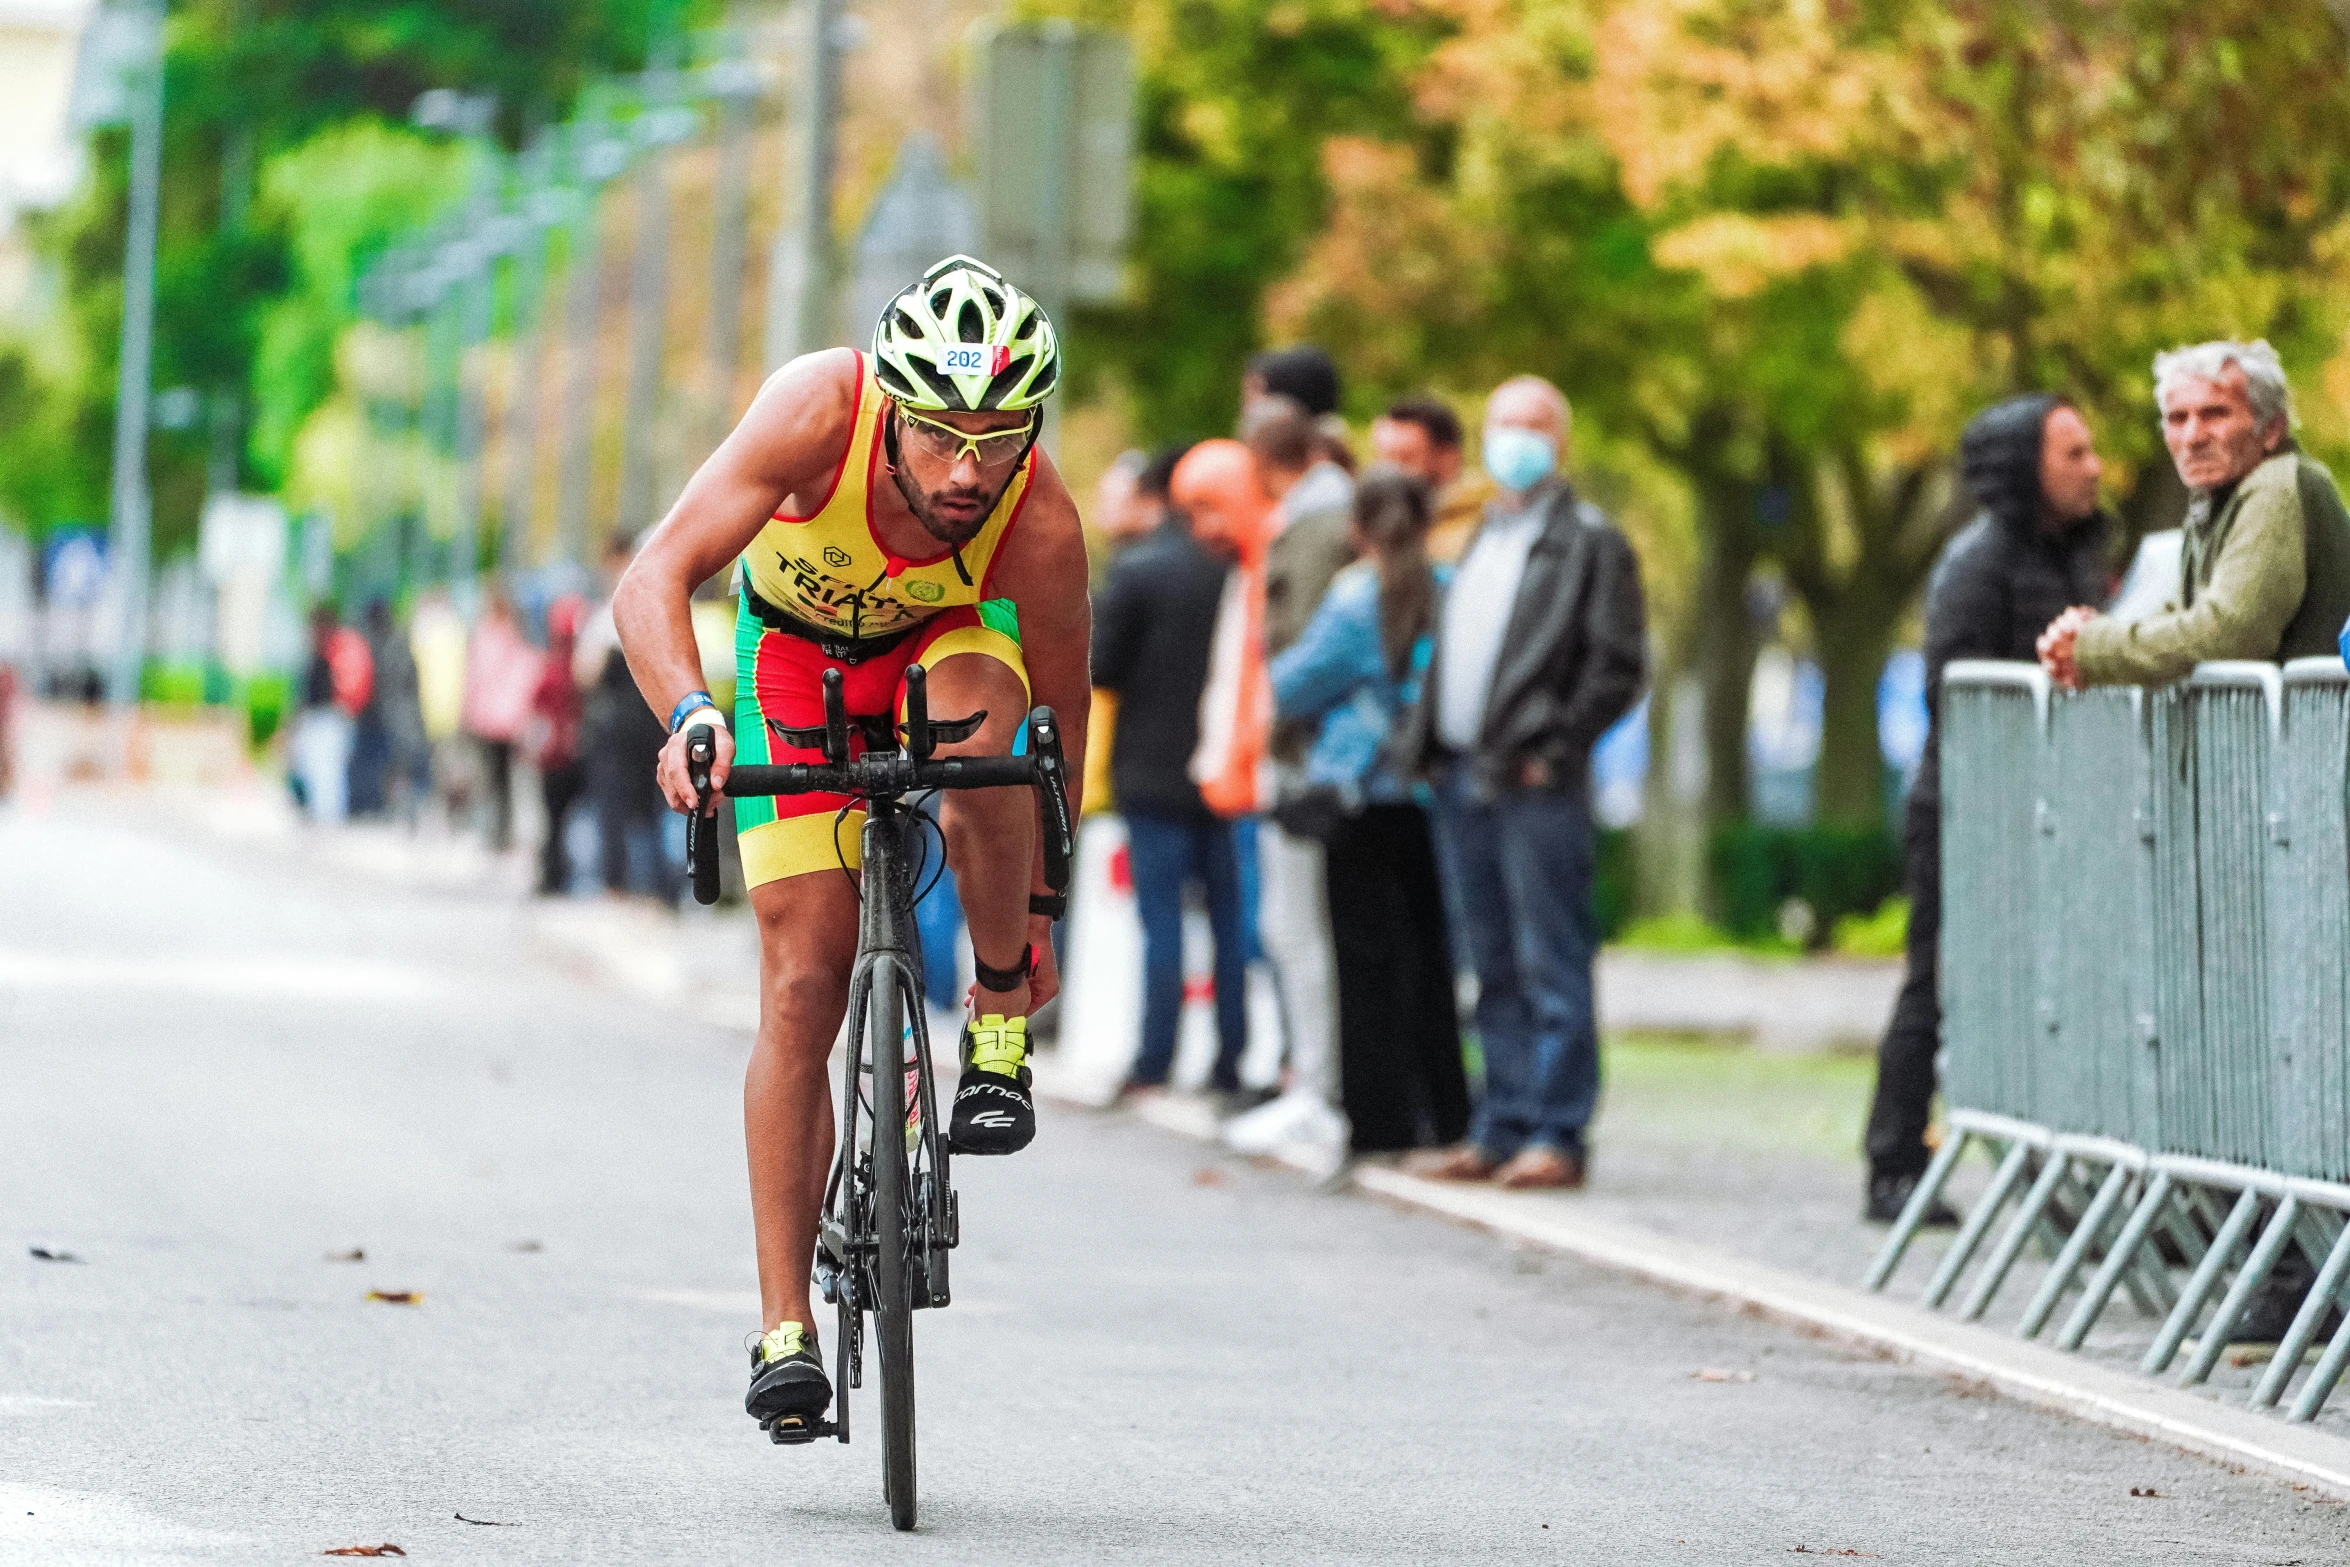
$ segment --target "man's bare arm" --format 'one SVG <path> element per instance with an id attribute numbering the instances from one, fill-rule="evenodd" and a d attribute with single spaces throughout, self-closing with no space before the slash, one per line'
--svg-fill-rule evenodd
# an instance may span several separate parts
<path id="1" fill-rule="evenodd" d="M 1090 699 L 1090 650 L 1091 630 L 1086 545 L 1077 508 L 1056 470 L 1039 449 L 1033 491 L 993 570 L 989 591 L 1015 600 L 1020 616 L 1022 653 L 1035 704 L 1052 706 L 1062 725 L 1072 822 L 1081 810 Z M 1034 886 L 1043 889 L 1040 869 Z"/>
<path id="2" fill-rule="evenodd" d="M 833 350 L 796 359 L 769 379 L 740 423 L 690 480 L 674 507 L 643 545 L 615 591 L 614 618 L 632 675 L 649 706 L 665 720 L 680 699 L 704 685 L 688 602 L 695 587 L 727 568 L 776 512 L 795 497 L 812 501 L 829 482 L 849 444 L 859 365 L 851 350 Z M 681 768 L 666 751 L 661 768 L 661 784 L 672 805 L 687 810 L 693 797 Z M 714 784 L 722 784 L 732 757 L 731 736 L 720 735 Z"/>

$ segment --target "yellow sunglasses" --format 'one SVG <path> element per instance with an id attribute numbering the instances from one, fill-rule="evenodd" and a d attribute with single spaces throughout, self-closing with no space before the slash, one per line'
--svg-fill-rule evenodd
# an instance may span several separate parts
<path id="1" fill-rule="evenodd" d="M 896 409 L 905 439 L 926 456 L 947 464 L 958 463 L 967 452 L 982 469 L 1004 465 L 1025 450 L 1025 444 L 1036 430 L 1033 416 L 1024 424 L 997 431 L 970 434 L 900 406 Z"/>

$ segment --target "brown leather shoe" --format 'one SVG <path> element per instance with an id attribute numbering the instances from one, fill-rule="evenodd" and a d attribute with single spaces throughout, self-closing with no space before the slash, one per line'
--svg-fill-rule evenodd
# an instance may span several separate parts
<path id="1" fill-rule="evenodd" d="M 1493 1176 L 1500 1164 L 1474 1144 L 1462 1144 L 1448 1149 L 1425 1150 L 1408 1155 L 1402 1164 L 1405 1173 L 1427 1179 L 1466 1182 L 1483 1181 Z"/>
<path id="2" fill-rule="evenodd" d="M 1532 1146 L 1522 1150 L 1494 1174 L 1495 1185 L 1512 1190 L 1577 1190 L 1586 1184 L 1585 1160 L 1578 1154 L 1569 1154 L 1547 1146 Z"/>

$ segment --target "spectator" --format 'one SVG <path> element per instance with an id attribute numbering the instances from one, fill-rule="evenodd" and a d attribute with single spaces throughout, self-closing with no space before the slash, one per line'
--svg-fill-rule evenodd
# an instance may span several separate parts
<path id="1" fill-rule="evenodd" d="M 1313 461 L 1330 463 L 1351 479 L 1357 471 L 1358 463 L 1349 429 L 1343 417 L 1337 414 L 1325 414 L 1314 420 Z"/>
<path id="2" fill-rule="evenodd" d="M 1433 397 L 1421 396 L 1398 401 L 1371 424 L 1371 441 L 1375 457 L 1420 477 L 1432 488 L 1435 511 L 1426 547 L 1431 559 L 1449 563 L 1458 559 L 1493 489 L 1489 480 L 1464 478 L 1464 431 L 1458 416 L 1449 405 Z"/>
<path id="3" fill-rule="evenodd" d="M 1088 518 L 1109 541 L 1109 556 L 1150 535 L 1158 521 L 1154 508 L 1144 499 L 1139 481 L 1151 458 L 1137 448 L 1121 454 L 1103 473 L 1096 489 L 1094 505 Z"/>
<path id="4" fill-rule="evenodd" d="M 1500 487 L 1452 580 L 1421 698 L 1398 732 L 1397 767 L 1404 776 L 1431 774 L 1437 783 L 1437 833 L 1481 987 L 1475 1016 L 1485 1063 L 1484 1084 L 1467 1143 L 1412 1162 L 1420 1172 L 1447 1179 L 1495 1179 L 1507 1187 L 1575 1188 L 1587 1169 L 1586 1131 L 1600 1082 L 1591 970 L 1598 937 L 1592 900 L 1595 844 L 1588 774 L 1593 743 L 1636 702 L 1645 672 L 1644 607 L 1636 560 L 1627 541 L 1559 472 L 1572 429 L 1567 399 L 1549 382 L 1527 375 L 1504 383 L 1488 399 L 1483 465 Z"/>
<path id="5" fill-rule="evenodd" d="M 587 783 L 596 814 L 603 881 L 608 891 L 619 895 L 640 886 L 671 900 L 681 884 L 659 842 L 665 804 L 655 778 L 655 764 L 668 736 L 663 716 L 652 713 L 637 688 L 619 644 L 608 593 L 583 626 L 575 659 L 575 672 L 586 693 L 582 743 L 586 761 Z M 634 539 L 620 534 L 608 543 L 602 564 L 608 584 L 616 583 L 634 555 Z M 631 872 L 636 859 L 645 865 L 644 877 Z"/>
<path id="6" fill-rule="evenodd" d="M 373 705 L 384 729 L 386 774 L 381 809 L 396 813 L 412 827 L 431 783 L 431 744 L 427 734 L 421 699 L 419 669 L 410 630 L 397 623 L 391 605 L 380 597 L 371 601 L 366 612 L 366 640 L 375 669 Z"/>
<path id="7" fill-rule="evenodd" d="M 392 749 L 385 682 L 382 678 L 383 658 L 377 631 L 380 619 L 388 619 L 388 607 L 381 598 L 371 599 L 363 615 L 364 636 L 375 677 L 366 703 L 355 716 L 353 743 L 348 775 L 348 815 L 361 818 L 384 815 L 388 807 L 388 789 L 392 760 Z"/>
<path id="8" fill-rule="evenodd" d="M 1469 1110 L 1440 880 L 1427 817 L 1383 759 L 1393 719 L 1412 705 L 1431 656 L 1440 580 L 1424 553 L 1432 506 L 1424 483 L 1399 469 L 1377 466 L 1355 492 L 1354 537 L 1366 559 L 1341 571 L 1300 640 L 1272 662 L 1271 677 L 1280 714 L 1319 720 L 1319 731 L 1305 767 L 1307 790 L 1276 816 L 1325 841 L 1328 905 L 1337 971 L 1341 1094 L 1354 1152 L 1389 1151 L 1456 1142 L 1467 1126 Z"/>
<path id="9" fill-rule="evenodd" d="M 1335 413 L 1340 403 L 1340 382 L 1336 364 L 1325 350 L 1315 345 L 1303 344 L 1279 350 L 1262 351 L 1249 357 L 1244 372 L 1242 385 L 1244 422 L 1257 403 L 1269 397 L 1286 397 L 1300 406 L 1311 419 Z"/>
<path id="10" fill-rule="evenodd" d="M 1296 643 L 1337 573 L 1352 561 L 1351 482 L 1340 468 L 1316 456 L 1314 419 L 1287 396 L 1267 396 L 1254 404 L 1244 429 L 1260 487 L 1276 504 L 1265 564 L 1262 650 L 1268 662 Z M 1258 825 L 1259 908 L 1258 935 L 1279 982 L 1292 1078 L 1313 1085 L 1335 1077 L 1338 1046 L 1335 981 L 1322 843 L 1266 819 Z M 1316 726 L 1308 720 L 1275 720 L 1269 742 L 1275 801 L 1302 786 L 1304 763 Z"/>
<path id="11" fill-rule="evenodd" d="M 1905 885 L 1910 902 L 1905 978 L 1878 1052 L 1878 1074 L 1865 1139 L 1869 1170 L 1864 1213 L 1873 1222 L 1898 1218 L 1930 1160 L 1926 1142 L 1942 1019 L 1937 990 L 1940 905 L 1939 710 L 1943 669 L 1953 659 L 2029 659 L 2039 630 L 2067 605 L 2103 601 L 2112 587 L 2106 554 L 2112 525 L 2098 506 L 2099 463 L 2087 425 L 2073 408 L 2051 395 L 2030 395 L 2007 400 L 1975 416 L 1961 436 L 1959 469 L 1980 513 L 1946 545 L 1929 579 L 1924 612 L 1928 734 L 1904 818 Z M 1950 1224 L 1956 1216 L 1937 1202 L 1928 1222 Z"/>
<path id="12" fill-rule="evenodd" d="M 462 726 L 477 745 L 489 794 L 491 813 L 489 840 L 493 851 L 502 852 L 511 845 L 513 816 L 512 764 L 516 745 L 529 718 L 540 675 L 540 656 L 528 643 L 503 592 L 492 586 L 485 595 L 467 647 Z"/>
<path id="13" fill-rule="evenodd" d="M 314 821 L 329 824 L 344 822 L 348 813 L 348 786 L 354 734 L 353 715 L 364 707 L 372 691 L 372 669 L 365 642 L 341 624 L 333 602 L 321 602 L 312 609 L 312 643 L 301 686 L 299 712 L 290 743 L 292 772 L 305 809 Z"/>
<path id="14" fill-rule="evenodd" d="M 19 685 L 16 665 L 0 661 L 0 799 L 6 799 L 14 790 L 16 779 L 16 758 L 15 725 Z"/>
<path id="15" fill-rule="evenodd" d="M 543 895 L 562 895 L 571 885 L 572 871 L 566 835 L 570 812 L 584 788 L 585 770 L 579 751 L 585 704 L 574 673 L 577 633 L 586 606 L 577 594 L 566 594 L 548 607 L 548 646 L 533 699 L 529 733 L 544 806 L 545 829 L 537 891 Z"/>
<path id="16" fill-rule="evenodd" d="M 2183 678 L 2201 661 L 2230 659 L 2282 660 L 2330 653 L 2350 611 L 2350 516 L 2328 471 L 2296 448 L 2290 387 L 2274 350 L 2264 341 L 2246 344 L 2222 340 L 2160 354 L 2155 361 L 2156 398 L 2169 451 L 2189 497 L 2177 593 L 2165 610 L 2128 623 L 2103 617 L 2085 604 L 2067 609 L 2049 625 L 2037 648 L 2044 666 L 2065 687 L 2122 683 L 2156 685 Z"/>
<path id="17" fill-rule="evenodd" d="M 1143 1042 L 1129 1084 L 1142 1091 L 1165 1087 L 1172 1066 L 1183 1002 L 1182 906 L 1186 886 L 1198 886 L 1207 904 L 1213 940 L 1218 1052 L 1210 1083 L 1218 1091 L 1236 1094 L 1247 1035 L 1241 901 L 1232 826 L 1209 810 L 1188 768 L 1200 737 L 1200 706 L 1230 563 L 1201 544 L 1181 508 L 1166 508 L 1155 531 L 1120 554 L 1094 607 L 1093 685 L 1117 698 L 1118 714 L 1111 758 L 1112 787 L 1126 822 L 1135 898 L 1144 938 Z M 1188 465 L 1168 463 L 1176 497 L 1203 500 L 1219 476 L 1214 463 Z M 1245 465 L 1229 467 L 1225 483 L 1246 480 Z"/>

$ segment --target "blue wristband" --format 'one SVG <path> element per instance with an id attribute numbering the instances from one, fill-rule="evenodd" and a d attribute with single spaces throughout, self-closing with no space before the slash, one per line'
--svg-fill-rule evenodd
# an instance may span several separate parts
<path id="1" fill-rule="evenodd" d="M 668 732 L 673 735 L 677 733 L 686 719 L 694 712 L 703 708 L 716 708 L 717 704 L 707 691 L 696 690 L 681 698 L 673 709 L 668 722 Z"/>

